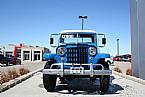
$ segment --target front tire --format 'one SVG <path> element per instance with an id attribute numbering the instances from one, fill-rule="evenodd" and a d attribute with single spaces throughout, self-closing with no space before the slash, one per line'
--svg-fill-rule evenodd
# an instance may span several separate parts
<path id="1" fill-rule="evenodd" d="M 100 78 L 100 87 L 99 94 L 102 95 L 106 92 L 108 91 L 109 87 L 110 79 L 110 75 L 102 75 Z M 105 60 L 102 59 L 100 62 L 104 67 L 105 70 L 109 70 L 109 65 L 106 61 L 105 63 Z"/>
<path id="2" fill-rule="evenodd" d="M 43 74 L 43 80 L 44 88 L 49 92 L 50 92 L 54 91 L 56 84 L 56 79 L 57 77 L 52 76 L 54 75 Z"/>
<path id="3" fill-rule="evenodd" d="M 110 77 L 110 75 L 103 75 L 102 77 L 101 75 L 100 82 L 100 90 L 102 94 L 108 91 L 109 87 Z"/>
<path id="4" fill-rule="evenodd" d="M 111 65 L 111 62 L 109 61 L 106 62 L 110 65 Z"/>
<path id="5" fill-rule="evenodd" d="M 53 75 L 45 74 L 43 74 L 43 80 L 44 88 L 49 92 L 55 91 L 54 90 L 56 85 L 56 81 L 57 77 Z M 55 63 L 57 62 L 53 59 L 52 59 L 47 62 L 46 63 L 44 67 L 44 69 L 50 69 L 50 66 L 54 63 Z"/>

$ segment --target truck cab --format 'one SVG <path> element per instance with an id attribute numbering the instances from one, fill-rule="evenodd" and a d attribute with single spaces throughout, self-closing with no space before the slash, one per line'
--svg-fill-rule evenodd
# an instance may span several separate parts
<path id="1" fill-rule="evenodd" d="M 5 55 L 0 54 L 0 63 L 2 64 L 6 64 L 7 67 L 10 63 L 12 61 L 10 60 L 12 59 L 4 56 Z"/>
<path id="2" fill-rule="evenodd" d="M 109 85 L 110 75 L 113 73 L 111 72 L 113 71 L 109 70 L 109 66 L 107 62 L 105 62 L 105 58 L 110 58 L 110 56 L 109 54 L 101 53 L 99 52 L 99 48 L 102 47 L 104 47 L 106 43 L 106 39 L 104 34 L 99 34 L 92 30 L 66 30 L 62 31 L 58 34 L 52 34 L 50 38 L 50 44 L 52 47 L 56 47 L 56 53 L 47 53 L 43 56 L 45 60 L 47 60 L 45 67 L 44 65 L 43 74 L 43 80 L 44 86 L 47 91 L 53 91 L 56 85 L 56 78 L 59 77 L 64 79 L 67 80 L 78 78 L 88 78 L 92 79 L 100 78 L 100 87 L 99 91 L 102 93 L 107 92 Z M 98 45 L 98 37 L 102 36 L 100 37 L 102 37 L 101 42 L 102 40 L 102 45 Z M 53 36 L 57 36 L 56 35 L 59 37 L 58 42 L 54 40 Z M 54 46 L 54 42 L 57 42 L 58 44 Z"/>

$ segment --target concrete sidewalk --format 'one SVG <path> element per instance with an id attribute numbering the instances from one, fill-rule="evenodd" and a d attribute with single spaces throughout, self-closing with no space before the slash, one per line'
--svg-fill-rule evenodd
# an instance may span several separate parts
<path id="1" fill-rule="evenodd" d="M 15 68 L 16 69 L 23 68 L 21 67 L 27 68 L 31 71 L 29 72 L 34 71 L 40 68 L 43 68 L 46 62 L 44 61 L 42 62 L 27 62 L 23 63 L 20 65 L 16 65 L 4 66 L 0 67 L 0 71 L 3 72 L 3 71 L 6 72 L 7 71 Z"/>
<path id="2" fill-rule="evenodd" d="M 113 71 L 115 67 L 116 67 L 120 68 L 123 74 L 126 74 L 126 70 L 130 68 L 131 68 L 131 63 L 129 62 L 118 62 L 116 60 L 112 66 L 110 66 L 111 71 L 112 69 Z"/>

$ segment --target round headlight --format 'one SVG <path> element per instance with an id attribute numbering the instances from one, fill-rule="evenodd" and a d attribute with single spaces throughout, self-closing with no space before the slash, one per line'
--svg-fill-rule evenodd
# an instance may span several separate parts
<path id="1" fill-rule="evenodd" d="M 61 55 L 61 56 L 65 54 L 65 48 L 63 47 L 59 47 L 57 50 L 57 54 Z"/>
<path id="2" fill-rule="evenodd" d="M 97 51 L 95 47 L 91 47 L 90 46 L 89 51 L 90 56 L 92 56 L 96 55 Z"/>

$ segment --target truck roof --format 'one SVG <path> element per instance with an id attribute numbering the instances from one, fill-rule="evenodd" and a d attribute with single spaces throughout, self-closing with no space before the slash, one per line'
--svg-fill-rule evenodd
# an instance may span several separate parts
<path id="1" fill-rule="evenodd" d="M 94 34 L 97 33 L 93 30 L 64 30 L 60 32 L 60 34 L 71 33 L 85 33 L 92 34 L 90 33 Z"/>

